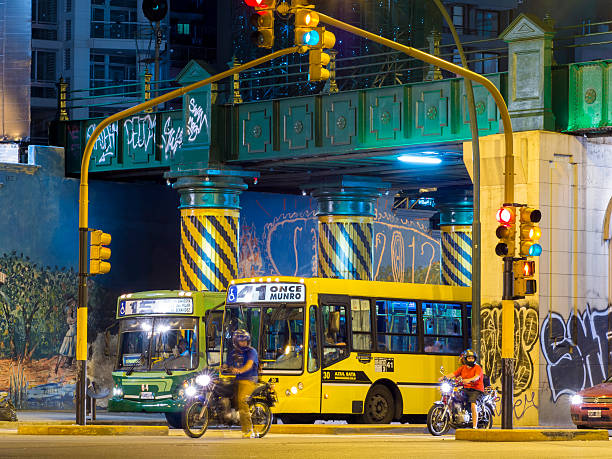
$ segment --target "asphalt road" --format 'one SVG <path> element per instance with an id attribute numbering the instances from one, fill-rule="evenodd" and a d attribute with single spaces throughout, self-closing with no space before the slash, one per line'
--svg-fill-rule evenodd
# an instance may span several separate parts
<path id="1" fill-rule="evenodd" d="M 26 436 L 8 432 L 0 433 L 0 458 L 36 457 L 119 458 L 131 459 L 144 458 L 190 458 L 195 457 L 218 458 L 280 458 L 284 459 L 315 458 L 335 459 L 348 458 L 354 459 L 359 458 L 377 459 L 388 458 L 432 458 L 449 457 L 462 458 L 483 457 L 496 459 L 503 458 L 612 458 L 612 444 L 608 441 L 578 442 L 478 443 L 455 441 L 453 435 L 437 438 L 426 435 L 411 434 L 407 435 L 292 435 L 270 434 L 262 439 L 241 439 L 238 432 L 211 431 L 200 439 L 190 439 L 180 431 L 172 431 L 169 437 L 110 437 L 70 436 Z"/>

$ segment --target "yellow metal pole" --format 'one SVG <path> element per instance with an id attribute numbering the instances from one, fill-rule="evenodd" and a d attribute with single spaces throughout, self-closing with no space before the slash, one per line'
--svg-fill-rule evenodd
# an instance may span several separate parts
<path id="1" fill-rule="evenodd" d="M 505 102 L 500 92 L 491 81 L 481 75 L 447 61 L 414 48 L 397 43 L 393 41 L 355 27 L 318 12 L 319 21 L 373 41 L 397 50 L 417 59 L 460 75 L 483 86 L 491 93 L 500 112 L 504 129 L 506 153 L 505 156 L 505 182 L 504 199 L 506 203 L 513 203 L 514 199 L 514 169 L 513 146 L 512 128 L 509 113 Z"/>
<path id="2" fill-rule="evenodd" d="M 148 109 L 202 87 L 279 57 L 296 52 L 305 52 L 306 48 L 297 46 L 284 49 L 235 67 L 206 79 L 172 91 L 112 115 L 101 121 L 93 132 L 85 147 L 82 159 L 79 192 L 79 298 L 77 317 L 77 336 L 76 357 L 77 361 L 76 420 L 77 424 L 85 425 L 86 362 L 87 358 L 87 245 L 88 219 L 88 176 L 90 160 L 94 145 L 98 137 L 106 127 L 116 121 Z"/>
<path id="3" fill-rule="evenodd" d="M 350 25 L 318 12 L 319 21 L 373 41 L 397 50 L 417 59 L 460 75 L 467 79 L 482 85 L 491 93 L 500 112 L 503 124 L 505 140 L 504 204 L 514 205 L 514 165 L 512 128 L 509 113 L 505 102 L 499 91 L 490 80 L 472 71 L 411 47 L 403 45 Z M 505 288 L 502 303 L 502 362 L 504 403 L 505 407 L 511 405 L 511 398 L 513 394 L 514 324 L 514 301 L 505 297 Z M 512 428 L 512 415 L 509 409 L 504 409 L 504 415 L 502 421 L 502 428 Z M 504 258 L 504 283 L 508 283 L 507 272 L 507 266 L 515 255 L 514 250 Z"/>

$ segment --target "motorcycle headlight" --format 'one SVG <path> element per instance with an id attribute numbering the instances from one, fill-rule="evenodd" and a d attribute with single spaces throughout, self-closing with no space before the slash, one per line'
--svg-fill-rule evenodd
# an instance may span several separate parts
<path id="1" fill-rule="evenodd" d="M 441 384 L 440 389 L 442 393 L 446 394 L 450 394 L 452 390 L 452 388 L 451 384 L 445 382 Z"/>
<path id="2" fill-rule="evenodd" d="M 583 398 L 582 396 L 578 394 L 575 394 L 570 397 L 570 403 L 573 405 L 578 405 L 582 403 L 583 402 Z"/>
<path id="3" fill-rule="evenodd" d="M 196 384 L 205 387 L 209 385 L 211 381 L 211 377 L 207 374 L 199 374 L 195 379 Z"/>
<path id="4" fill-rule="evenodd" d="M 193 397 L 196 393 L 197 391 L 195 387 L 191 385 L 185 388 L 185 395 L 189 397 Z"/>

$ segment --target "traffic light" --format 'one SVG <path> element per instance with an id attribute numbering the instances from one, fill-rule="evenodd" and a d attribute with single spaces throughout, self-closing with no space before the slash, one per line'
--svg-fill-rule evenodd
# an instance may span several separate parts
<path id="1" fill-rule="evenodd" d="M 330 71 L 326 67 L 329 63 L 331 59 L 329 54 L 322 50 L 332 48 L 335 44 L 335 35 L 328 31 L 327 32 L 323 26 L 315 29 L 312 33 L 317 33 L 319 37 L 318 43 L 314 45 L 309 51 L 309 81 L 323 81 L 329 79 L 330 75 Z"/>
<path id="2" fill-rule="evenodd" d="M 168 5 L 167 0 L 143 0 L 142 5 L 142 9 L 144 16 L 152 22 L 160 22 L 166 15 L 168 11 Z"/>
<path id="3" fill-rule="evenodd" d="M 500 241 L 495 248 L 495 252 L 499 257 L 514 256 L 515 237 L 515 221 L 516 219 L 515 208 L 511 206 L 502 206 L 496 213 L 496 219 L 500 225 L 496 228 L 496 235 Z"/>
<path id="4" fill-rule="evenodd" d="M 104 246 L 111 244 L 111 235 L 99 230 L 93 230 L 91 234 L 90 245 L 90 267 L 89 274 L 92 275 L 109 273 L 111 267 L 110 263 L 102 260 L 108 260 L 112 254 L 110 248 Z"/>
<path id="5" fill-rule="evenodd" d="M 514 299 L 518 299 L 523 298 L 527 295 L 534 295 L 537 291 L 537 286 L 535 278 L 534 280 L 535 272 L 535 260 L 516 259 L 513 261 L 514 283 L 514 287 L 513 291 L 514 295 Z"/>
<path id="6" fill-rule="evenodd" d="M 520 231 L 519 236 L 520 242 L 519 253 L 521 257 L 536 256 L 542 255 L 542 246 L 536 242 L 541 238 L 541 229 L 536 225 L 541 219 L 541 214 L 540 210 L 527 207 L 520 207 Z"/>
<path id="7" fill-rule="evenodd" d="M 311 9 L 304 8 L 296 11 L 295 14 L 294 42 L 296 46 L 314 46 L 318 44 L 320 40 L 319 32 L 315 30 L 319 22 L 319 17 L 317 13 Z"/>
<path id="8" fill-rule="evenodd" d="M 258 47 L 267 48 L 272 48 L 274 43 L 274 14 L 276 7 L 276 0 L 245 0 L 247 5 L 254 7 L 255 13 L 251 16 L 250 23 L 258 29 L 252 34 L 251 39 Z"/>

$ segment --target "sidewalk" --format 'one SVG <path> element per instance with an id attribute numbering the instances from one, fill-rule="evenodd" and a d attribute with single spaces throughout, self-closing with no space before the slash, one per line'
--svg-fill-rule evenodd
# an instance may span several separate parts
<path id="1" fill-rule="evenodd" d="M 98 409 L 96 412 L 96 420 L 92 421 L 89 415 L 87 418 L 87 424 L 96 425 L 133 425 L 166 426 L 167 424 L 164 414 L 160 413 L 110 413 L 105 410 Z M 70 424 L 75 423 L 75 411 L 50 411 L 24 410 L 17 412 L 18 422 L 37 423 Z M 1 422 L 3 428 L 11 422 Z"/>

